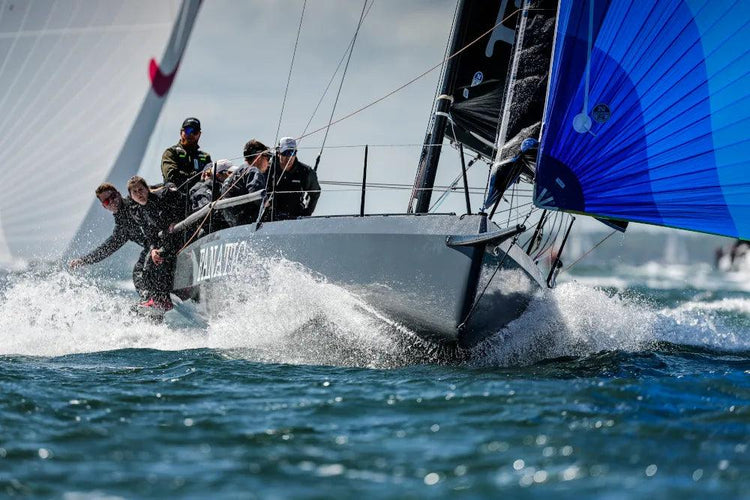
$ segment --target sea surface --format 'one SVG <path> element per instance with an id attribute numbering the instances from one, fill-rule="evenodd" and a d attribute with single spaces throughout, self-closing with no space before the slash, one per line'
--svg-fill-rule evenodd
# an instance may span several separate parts
<path id="1" fill-rule="evenodd" d="M 557 289 L 539 294 L 522 317 L 472 352 L 470 361 L 453 364 L 433 355 L 408 332 L 382 321 L 355 298 L 286 262 L 275 262 L 236 290 L 227 289 L 227 312 L 206 325 L 184 307 L 187 317 L 172 311 L 160 325 L 128 313 L 135 296 L 125 276 L 117 279 L 57 269 L 17 271 L 0 277 L 0 497 L 105 498 L 604 498 L 750 498 L 750 277 L 719 272 L 707 264 L 580 264 L 563 276 Z"/>

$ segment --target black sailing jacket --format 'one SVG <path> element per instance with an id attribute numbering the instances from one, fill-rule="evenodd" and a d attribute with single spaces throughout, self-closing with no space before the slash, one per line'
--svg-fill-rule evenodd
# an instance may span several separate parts
<path id="1" fill-rule="evenodd" d="M 320 195 L 320 186 L 315 171 L 295 158 L 294 168 L 286 172 L 277 167 L 275 174 L 276 182 L 273 188 L 274 193 L 273 202 L 273 216 L 275 220 L 295 218 L 302 216 L 309 216 L 313 213 Z M 306 193 L 309 197 L 309 201 L 306 207 L 304 203 Z"/>
<path id="2" fill-rule="evenodd" d="M 147 243 L 147 247 L 156 248 L 163 247 L 167 253 L 172 253 L 179 239 L 174 235 L 168 233 L 169 225 L 181 221 L 184 217 L 185 198 L 171 185 L 149 193 L 148 199 L 145 205 L 134 204 L 133 216 L 138 225 Z"/>
<path id="3" fill-rule="evenodd" d="M 105 240 L 102 244 L 81 258 L 84 263 L 89 264 L 97 263 L 108 257 L 118 250 L 128 241 L 132 241 L 145 248 L 148 247 L 147 239 L 141 229 L 139 222 L 134 218 L 133 213 L 135 202 L 127 198 L 122 198 L 121 206 L 117 213 L 113 214 L 115 225 L 111 236 Z"/>

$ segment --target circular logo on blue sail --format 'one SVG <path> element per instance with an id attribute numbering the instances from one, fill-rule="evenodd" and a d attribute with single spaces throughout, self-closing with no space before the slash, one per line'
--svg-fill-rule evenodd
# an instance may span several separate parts
<path id="1" fill-rule="evenodd" d="M 599 103 L 593 108 L 592 113 L 593 118 L 597 123 L 602 124 L 606 122 L 610 119 L 611 115 L 610 109 L 607 105 L 603 103 Z"/>
<path id="2" fill-rule="evenodd" d="M 475 86 L 480 84 L 483 81 L 484 77 L 483 72 L 479 71 L 477 71 L 473 76 L 471 86 Z"/>

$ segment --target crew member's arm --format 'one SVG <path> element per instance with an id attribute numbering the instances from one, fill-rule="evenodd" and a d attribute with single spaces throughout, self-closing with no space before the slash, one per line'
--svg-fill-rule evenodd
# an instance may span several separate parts
<path id="1" fill-rule="evenodd" d="M 101 261 L 108 257 L 121 248 L 129 239 L 122 225 L 116 224 L 112 235 L 99 246 L 87 254 L 79 258 L 70 261 L 69 266 L 73 268 L 79 267 L 82 265 L 90 265 Z"/>
<path id="2" fill-rule="evenodd" d="M 302 214 L 304 216 L 308 216 L 312 215 L 314 211 L 321 193 L 321 189 L 318 180 L 316 172 L 310 168 L 303 182 L 303 190 L 306 191 L 309 197 L 309 202 L 307 207 L 303 209 Z"/>

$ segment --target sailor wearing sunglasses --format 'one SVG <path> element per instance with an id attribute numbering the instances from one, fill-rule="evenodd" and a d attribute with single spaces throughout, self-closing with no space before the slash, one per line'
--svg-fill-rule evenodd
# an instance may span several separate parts
<path id="1" fill-rule="evenodd" d="M 212 160 L 209 154 L 200 150 L 198 142 L 201 135 L 201 124 L 197 118 L 190 117 L 185 119 L 180 130 L 180 139 L 178 143 L 166 149 L 163 154 L 161 167 L 164 181 L 173 183 L 181 193 L 187 194 L 190 188 L 200 180 L 200 174 Z"/>
<path id="2" fill-rule="evenodd" d="M 106 182 L 97 187 L 95 194 L 104 208 L 113 214 L 115 224 L 111 235 L 104 242 L 82 257 L 69 261 L 68 266 L 73 269 L 99 262 L 113 254 L 129 241 L 133 241 L 143 248 L 138 260 L 133 268 L 133 281 L 136 289 L 143 298 L 151 293 L 145 289 L 145 281 L 143 276 L 145 261 L 148 255 L 149 246 L 137 220 L 133 216 L 133 201 L 122 197 L 119 191 L 110 183 Z"/>

